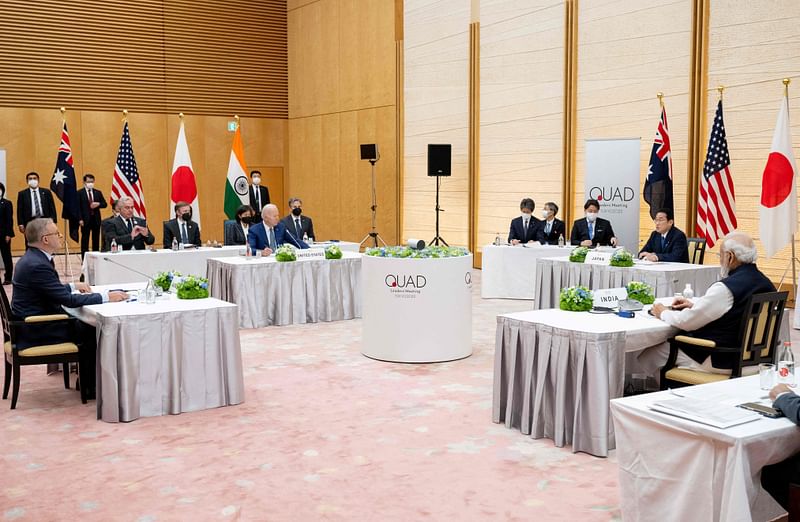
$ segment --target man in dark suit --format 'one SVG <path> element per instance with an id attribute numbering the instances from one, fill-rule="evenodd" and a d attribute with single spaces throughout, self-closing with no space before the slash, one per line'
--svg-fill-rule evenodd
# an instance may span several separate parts
<path id="1" fill-rule="evenodd" d="M 13 206 L 12 202 L 4 197 L 6 192 L 5 185 L 0 182 L 0 252 L 5 270 L 3 285 L 11 284 L 13 275 L 13 263 L 10 243 L 15 234 L 13 226 Z"/>
<path id="2" fill-rule="evenodd" d="M 26 177 L 27 183 L 29 188 L 23 190 L 18 193 L 17 202 L 17 222 L 20 232 L 24 234 L 26 224 L 36 217 L 46 217 L 52 219 L 54 223 L 57 223 L 57 215 L 53 197 L 51 192 L 45 188 L 39 187 L 39 175 L 35 172 L 29 172 Z"/>
<path id="3" fill-rule="evenodd" d="M 597 217 L 600 207 L 599 201 L 592 199 L 588 199 L 584 204 L 585 217 L 577 220 L 574 222 L 571 235 L 571 244 L 590 247 L 601 246 L 616 246 L 617 240 L 615 236 L 610 222 L 604 219 Z"/>
<path id="4" fill-rule="evenodd" d="M 155 242 L 155 238 L 148 228 L 145 220 L 134 216 L 134 204 L 132 198 L 123 195 L 116 204 L 120 215 L 108 221 L 105 230 L 105 242 L 109 248 L 113 239 L 124 250 L 144 250 L 146 245 L 151 245 Z"/>
<path id="5" fill-rule="evenodd" d="M 302 201 L 298 198 L 290 198 L 288 202 L 291 214 L 283 218 L 282 222 L 290 232 L 294 235 L 296 239 L 304 239 L 304 236 L 313 242 L 315 237 L 312 218 L 302 215 Z"/>
<path id="6" fill-rule="evenodd" d="M 80 218 L 79 224 L 81 228 L 81 256 L 84 257 L 86 252 L 89 251 L 89 242 L 91 234 L 91 251 L 99 251 L 100 238 L 101 220 L 100 209 L 106 208 L 108 205 L 101 191 L 94 188 L 95 177 L 88 173 L 83 176 L 84 186 L 83 190 L 78 191 Z"/>
<path id="7" fill-rule="evenodd" d="M 164 223 L 163 242 L 165 249 L 171 248 L 173 239 L 176 239 L 178 243 L 185 245 L 201 246 L 200 230 L 198 225 L 192 221 L 192 209 L 190 203 L 181 201 L 174 204 L 175 218 Z"/>
<path id="8" fill-rule="evenodd" d="M 249 192 L 249 199 L 250 205 L 255 211 L 253 223 L 261 222 L 262 218 L 261 212 L 266 205 L 270 203 L 270 198 L 268 188 L 261 185 L 261 171 L 255 170 L 250 172 L 251 180 L 251 184 Z"/>
<path id="9" fill-rule="evenodd" d="M 539 220 L 532 215 L 535 208 L 535 202 L 530 198 L 523 198 L 520 205 L 521 216 L 511 220 L 508 242 L 513 245 L 529 243 L 535 241 L 538 233 Z"/>
<path id="10" fill-rule="evenodd" d="M 789 510 L 789 494 L 790 484 L 800 484 L 800 455 L 795 455 L 783 461 L 764 467 L 761 471 L 761 483 L 764 488 L 784 509 Z M 800 425 L 800 398 L 793 389 L 785 384 L 779 384 L 771 389 L 769 396 L 773 401 L 773 408 L 780 410 L 785 416 L 795 424 Z"/>
<path id="11" fill-rule="evenodd" d="M 28 222 L 25 233 L 29 248 L 18 262 L 14 276 L 11 309 L 15 318 L 22 319 L 34 315 L 63 314 L 62 306 L 72 308 L 99 303 L 122 301 L 129 297 L 124 291 L 107 291 L 93 294 L 89 285 L 85 283 L 62 284 L 52 261 L 54 253 L 62 248 L 62 237 L 53 221 L 48 218 L 38 218 Z M 81 344 L 79 359 L 81 385 L 86 387 L 90 399 L 94 396 L 96 335 L 93 327 L 79 323 L 77 334 L 80 338 L 76 340 Z M 34 328 L 23 330 L 18 342 L 19 348 L 64 342 L 70 334 L 65 328 Z"/>
<path id="12" fill-rule="evenodd" d="M 107 238 L 108 230 L 113 226 L 112 221 L 119 216 L 119 210 L 120 202 L 119 200 L 115 201 L 112 200 L 111 206 L 112 210 L 112 215 L 106 218 L 101 221 L 101 235 L 102 251 L 108 251 L 110 248 L 110 239 Z"/>
<path id="13" fill-rule="evenodd" d="M 655 262 L 673 262 L 688 263 L 688 242 L 685 234 L 674 226 L 674 217 L 672 209 L 664 208 L 657 211 L 654 221 L 656 230 L 652 232 L 646 244 L 639 253 L 639 259 L 644 259 Z"/>
<path id="14" fill-rule="evenodd" d="M 542 213 L 542 220 L 539 225 L 538 233 L 536 238 L 541 244 L 558 245 L 560 237 L 563 242 L 566 236 L 566 231 L 564 222 L 555 217 L 558 211 L 558 206 L 553 202 L 547 202 L 544 206 Z"/>
<path id="15" fill-rule="evenodd" d="M 224 243 L 226 246 L 233 245 L 243 245 L 247 244 L 247 238 L 254 214 L 254 210 L 248 205 L 242 205 L 236 210 L 236 220 L 226 220 L 224 223 Z"/>
<path id="16" fill-rule="evenodd" d="M 265 206 L 262 212 L 262 222 L 251 226 L 248 233 L 248 244 L 253 252 L 262 251 L 263 255 L 270 255 L 279 247 L 285 243 L 289 243 L 297 248 L 304 249 L 310 248 L 307 244 L 301 240 L 295 238 L 280 220 L 278 209 L 276 205 L 270 204 Z"/>

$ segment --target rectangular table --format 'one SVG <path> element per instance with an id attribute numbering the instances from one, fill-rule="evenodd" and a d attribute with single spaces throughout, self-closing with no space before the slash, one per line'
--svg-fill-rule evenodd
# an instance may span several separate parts
<path id="1" fill-rule="evenodd" d="M 360 244 L 358 243 L 346 241 L 323 241 L 321 242 L 306 242 L 313 248 L 325 248 L 331 245 L 337 245 L 343 252 L 347 251 L 357 253 L 360 251 Z"/>
<path id="2" fill-rule="evenodd" d="M 617 457 L 619 464 L 622 517 L 626 521 L 757 521 L 768 520 L 783 511 L 760 486 L 760 470 L 766 465 L 777 463 L 800 451 L 800 435 L 797 428 L 790 420 L 763 418 L 757 421 L 725 429 L 720 429 L 652 411 L 648 407 L 653 401 L 671 398 L 669 391 L 612 400 L 611 407 L 617 438 Z M 678 389 L 678 393 L 709 399 L 718 398 L 721 404 L 735 405 L 764 397 L 767 393 L 759 389 L 758 375 L 734 380 Z"/>
<path id="3" fill-rule="evenodd" d="M 147 281 L 142 275 L 104 260 L 106 258 L 142 273 L 153 275 L 158 272 L 176 270 L 185 275 L 205 276 L 207 259 L 217 257 L 229 257 L 244 251 L 244 246 L 225 246 L 223 247 L 203 247 L 192 249 L 173 251 L 169 249 L 160 249 L 156 251 L 144 250 L 137 250 L 125 251 L 113 254 L 109 252 L 87 252 L 83 262 L 82 271 L 85 281 L 92 285 L 100 285 L 137 282 Z"/>
<path id="4" fill-rule="evenodd" d="M 544 257 L 568 256 L 573 247 L 561 247 L 536 243 L 516 246 L 503 245 L 499 246 L 491 245 L 484 246 L 482 250 L 481 285 L 481 298 L 534 299 L 535 291 L 535 271 L 537 260 Z"/>
<path id="5" fill-rule="evenodd" d="M 97 417 L 107 422 L 131 421 L 140 417 L 182 413 L 237 404 L 244 401 L 243 371 L 236 305 L 212 298 L 181 301 L 171 294 L 164 294 L 154 305 L 135 302 L 108 303 L 67 310 L 73 315 L 97 328 Z M 127 284 L 125 289 L 142 288 L 143 284 Z"/>
<path id="6" fill-rule="evenodd" d="M 567 258 L 540 258 L 536 265 L 535 288 L 535 309 L 558 308 L 561 288 L 577 285 L 587 286 L 590 290 L 622 287 L 633 281 L 645 282 L 654 288 L 656 297 L 671 297 L 677 292 L 681 292 L 687 283 L 691 284 L 696 296 L 702 296 L 713 283 L 719 280 L 719 266 L 676 263 L 636 264 L 632 267 L 617 267 L 570 262 Z"/>
<path id="7" fill-rule="evenodd" d="M 282 325 L 353 319 L 361 317 L 361 254 L 345 251 L 341 260 L 329 260 L 317 258 L 299 260 L 292 262 L 277 262 L 274 256 L 259 258 L 231 257 L 208 260 L 208 276 L 211 296 L 239 305 L 239 328 L 258 328 L 271 325 Z"/>

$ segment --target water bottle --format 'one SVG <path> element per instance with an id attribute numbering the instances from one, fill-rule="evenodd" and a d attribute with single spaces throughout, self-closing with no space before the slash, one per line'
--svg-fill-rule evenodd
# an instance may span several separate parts
<path id="1" fill-rule="evenodd" d="M 144 300 L 145 304 L 155 304 L 157 295 L 157 293 L 153 279 L 151 277 L 148 282 L 144 292 Z"/>
<path id="2" fill-rule="evenodd" d="M 115 238 L 112 238 L 111 244 L 110 247 L 110 252 L 112 253 L 116 253 L 118 250 L 118 246 Z"/>
<path id="3" fill-rule="evenodd" d="M 690 299 L 694 297 L 694 292 L 691 286 L 691 284 L 687 283 L 682 293 L 683 297 L 687 299 Z"/>
<path id="4" fill-rule="evenodd" d="M 178 242 L 176 238 L 174 236 L 171 244 L 171 248 L 173 251 L 177 251 L 179 247 L 178 246 Z"/>
<path id="5" fill-rule="evenodd" d="M 564 238 L 563 234 L 560 234 L 558 240 L 558 245 L 559 247 L 563 247 L 565 244 Z"/>
<path id="6" fill-rule="evenodd" d="M 495 238 L 494 245 L 496 246 L 500 246 L 502 242 L 501 236 L 502 235 L 498 232 Z"/>
<path id="7" fill-rule="evenodd" d="M 303 240 L 304 242 L 308 242 L 309 241 L 309 237 L 308 237 L 307 233 L 304 232 L 303 236 Z"/>
<path id="8" fill-rule="evenodd" d="M 778 382 L 781 384 L 785 384 L 791 387 L 795 387 L 796 383 L 795 376 L 795 363 L 790 341 L 785 341 L 783 344 L 783 349 L 777 366 L 778 372 Z"/>

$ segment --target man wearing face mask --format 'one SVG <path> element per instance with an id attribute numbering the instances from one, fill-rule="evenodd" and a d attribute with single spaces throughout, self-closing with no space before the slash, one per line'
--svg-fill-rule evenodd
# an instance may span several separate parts
<path id="1" fill-rule="evenodd" d="M 89 240 L 91 235 L 92 246 L 91 251 L 99 251 L 101 221 L 100 210 L 108 206 L 102 192 L 94 188 L 95 177 L 88 173 L 83 176 L 84 185 L 84 189 L 78 191 L 80 218 L 79 224 L 81 228 L 81 253 L 82 259 L 89 250 Z"/>
<path id="2" fill-rule="evenodd" d="M 721 280 L 711 285 L 704 296 L 691 300 L 681 297 L 675 298 L 670 309 L 659 303 L 653 305 L 652 314 L 668 324 L 685 331 L 685 335 L 711 340 L 722 346 L 734 346 L 740 343 L 738 334 L 744 309 L 750 296 L 757 293 L 775 292 L 774 284 L 756 267 L 757 251 L 753 238 L 742 232 L 736 231 L 725 236 L 720 244 L 720 272 Z M 735 359 L 739 357 L 739 353 L 714 353 L 709 357 L 706 352 L 684 348 L 678 353 L 677 365 L 717 373 L 730 373 Z M 647 349 L 638 355 L 638 361 L 650 375 L 658 376 L 658 371 L 666 362 L 669 352 L 668 343 Z"/>
<path id="3" fill-rule="evenodd" d="M 553 202 L 547 202 L 544 206 L 542 213 L 542 221 L 540 222 L 538 234 L 536 239 L 542 244 L 557 245 L 559 237 L 564 238 L 566 233 L 565 223 L 555 217 L 558 211 L 558 206 Z"/>
<path id="4" fill-rule="evenodd" d="M 199 226 L 192 221 L 192 211 L 190 203 L 180 201 L 175 204 L 174 209 L 176 217 L 174 219 L 164 222 L 163 240 L 165 249 L 171 248 L 173 239 L 176 239 L 178 243 L 185 245 L 201 246 L 201 240 Z"/>
<path id="5" fill-rule="evenodd" d="M 17 202 L 17 222 L 19 230 L 24 234 L 27 223 L 38 217 L 44 217 L 52 219 L 54 223 L 57 223 L 57 215 L 53 197 L 51 192 L 47 189 L 39 186 L 39 175 L 35 172 L 29 172 L 26 176 L 28 188 L 23 190 L 18 193 Z"/>
<path id="6" fill-rule="evenodd" d="M 610 222 L 597 216 L 600 208 L 599 202 L 594 199 L 588 199 L 584 204 L 585 217 L 575 221 L 573 225 L 570 241 L 572 245 L 577 245 L 589 247 L 602 246 L 616 246 L 617 240 L 615 236 Z"/>
<path id="7" fill-rule="evenodd" d="M 530 198 L 523 198 L 520 204 L 520 209 L 521 215 L 511 221 L 508 242 L 513 245 L 531 243 L 536 240 L 539 228 L 540 221 L 532 215 L 535 208 L 535 202 Z"/>
<path id="8" fill-rule="evenodd" d="M 250 172 L 251 180 L 251 186 L 249 192 L 249 196 L 250 206 L 255 210 L 255 215 L 253 219 L 253 223 L 258 223 L 262 221 L 261 213 L 264 207 L 268 204 L 270 204 L 270 198 L 268 188 L 261 185 L 261 171 L 255 170 Z"/>
<path id="9" fill-rule="evenodd" d="M 295 238 L 303 240 L 306 237 L 313 242 L 315 237 L 312 218 L 302 215 L 302 200 L 298 198 L 290 198 L 288 202 L 291 214 L 284 217 L 282 221 L 289 232 L 293 234 Z"/>

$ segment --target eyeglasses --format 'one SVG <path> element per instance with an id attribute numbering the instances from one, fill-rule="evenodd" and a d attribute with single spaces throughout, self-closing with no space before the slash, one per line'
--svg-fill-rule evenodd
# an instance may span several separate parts
<path id="1" fill-rule="evenodd" d="M 652 221 L 654 221 L 654 223 L 664 223 L 669 221 L 668 219 L 660 218 L 656 218 Z"/>
<path id="2" fill-rule="evenodd" d="M 57 235 L 61 238 L 63 238 L 63 234 L 60 232 L 56 232 L 52 233 L 45 234 L 41 237 L 43 238 L 48 236 Z"/>

